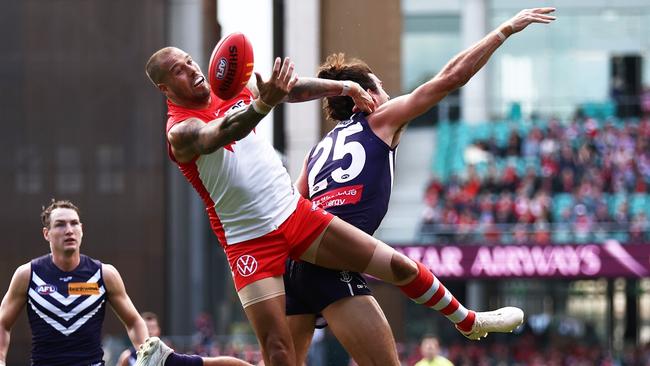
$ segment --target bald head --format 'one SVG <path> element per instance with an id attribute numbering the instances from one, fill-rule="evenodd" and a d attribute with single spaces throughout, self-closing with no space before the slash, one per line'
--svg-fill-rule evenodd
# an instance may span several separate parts
<path id="1" fill-rule="evenodd" d="M 186 53 L 179 48 L 173 47 L 165 47 L 155 52 L 149 59 L 146 65 L 146 73 L 149 78 L 155 86 L 163 82 L 164 77 L 166 72 L 162 66 L 163 62 L 170 54 L 175 53 Z"/>

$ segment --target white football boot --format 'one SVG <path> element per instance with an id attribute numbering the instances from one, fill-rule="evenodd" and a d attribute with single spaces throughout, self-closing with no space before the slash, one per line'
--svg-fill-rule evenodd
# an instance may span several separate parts
<path id="1" fill-rule="evenodd" d="M 511 332 L 523 323 L 524 315 L 523 311 L 521 309 L 514 307 L 504 307 L 493 311 L 481 312 L 475 312 L 476 316 L 474 324 L 471 331 L 465 332 L 457 328 L 464 336 L 471 340 L 479 340 L 486 337 L 490 333 L 494 332 L 507 333 Z"/>

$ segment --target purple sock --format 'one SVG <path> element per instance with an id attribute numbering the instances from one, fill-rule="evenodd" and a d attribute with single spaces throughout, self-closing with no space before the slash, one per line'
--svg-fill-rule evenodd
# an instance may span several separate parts
<path id="1" fill-rule="evenodd" d="M 203 360 L 200 356 L 179 354 L 175 352 L 169 355 L 165 361 L 165 366 L 203 366 Z"/>

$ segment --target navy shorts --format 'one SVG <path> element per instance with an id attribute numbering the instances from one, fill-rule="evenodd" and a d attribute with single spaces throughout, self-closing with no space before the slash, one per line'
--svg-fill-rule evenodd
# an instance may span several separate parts
<path id="1" fill-rule="evenodd" d="M 364 295 L 372 295 L 365 279 L 360 273 L 355 272 L 332 270 L 317 266 L 307 262 L 287 259 L 284 279 L 286 298 L 286 315 L 317 314 L 317 318 L 321 317 L 320 313 L 329 305 L 343 298 Z M 317 327 L 323 327 L 327 323 L 321 323 L 321 319 L 317 319 Z"/>

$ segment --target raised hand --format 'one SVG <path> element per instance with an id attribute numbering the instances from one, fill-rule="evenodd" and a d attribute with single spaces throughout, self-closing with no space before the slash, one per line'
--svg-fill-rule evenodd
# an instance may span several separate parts
<path id="1" fill-rule="evenodd" d="M 541 23 L 546 24 L 550 23 L 556 19 L 556 16 L 547 15 L 557 10 L 552 7 L 541 8 L 525 9 L 521 11 L 503 25 L 509 25 L 513 33 L 519 32 L 525 28 L 529 25 L 533 23 Z"/>
<path id="2" fill-rule="evenodd" d="M 295 66 L 287 56 L 281 64 L 281 60 L 278 56 L 275 60 L 271 77 L 266 81 L 263 80 L 260 74 L 256 72 L 255 74 L 257 81 L 257 87 L 260 95 L 260 99 L 266 104 L 271 107 L 276 105 L 284 100 L 284 99 L 296 83 L 298 79 L 294 72 Z"/>

